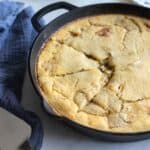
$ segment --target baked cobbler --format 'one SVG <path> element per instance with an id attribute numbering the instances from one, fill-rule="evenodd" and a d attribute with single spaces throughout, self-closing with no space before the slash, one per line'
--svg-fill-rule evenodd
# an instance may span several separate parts
<path id="1" fill-rule="evenodd" d="M 132 16 L 111 14 L 113 15 L 103 15 L 88 17 L 74 21 L 66 25 L 52 35 L 42 48 L 39 55 L 36 68 L 37 78 L 43 96 L 55 113 L 58 115 L 66 117 L 78 123 L 95 129 L 116 132 L 133 132 L 150 131 L 150 20 Z"/>

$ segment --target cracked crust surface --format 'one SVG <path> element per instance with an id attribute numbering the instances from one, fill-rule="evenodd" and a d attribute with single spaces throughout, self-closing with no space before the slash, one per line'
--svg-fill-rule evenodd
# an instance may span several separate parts
<path id="1" fill-rule="evenodd" d="M 89 17 L 77 20 L 66 25 L 56 32 L 50 38 L 45 44 L 40 53 L 36 69 L 37 73 L 37 77 L 42 94 L 45 99 L 55 112 L 57 114 L 68 118 L 83 125 L 93 128 L 101 130 L 117 132 L 131 132 L 150 131 L 150 49 L 150 22 L 149 20 L 133 16 L 121 15 L 101 15 L 97 16 Z"/>

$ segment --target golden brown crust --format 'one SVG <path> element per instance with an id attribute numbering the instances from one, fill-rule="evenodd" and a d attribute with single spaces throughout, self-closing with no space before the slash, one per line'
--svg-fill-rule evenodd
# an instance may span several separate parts
<path id="1" fill-rule="evenodd" d="M 41 90 L 43 96 L 55 112 L 59 115 L 64 116 L 72 120 L 89 127 L 102 130 L 117 132 L 137 132 L 150 130 L 150 48 L 150 21 L 142 18 L 122 15 L 99 15 L 101 16 L 96 16 L 80 19 L 66 25 L 54 34 L 44 46 L 39 56 L 36 71 L 37 69 L 37 77 Z"/>

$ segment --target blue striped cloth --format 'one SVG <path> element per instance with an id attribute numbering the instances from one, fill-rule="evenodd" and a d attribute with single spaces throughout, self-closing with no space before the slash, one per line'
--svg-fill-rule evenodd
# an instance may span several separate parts
<path id="1" fill-rule="evenodd" d="M 5 109 L 22 119 L 30 125 L 32 129 L 32 133 L 31 136 L 22 147 L 24 149 L 40 150 L 42 144 L 43 134 L 43 129 L 41 123 L 39 119 L 33 112 L 27 111 L 21 106 L 21 94 L 24 77 L 26 69 L 27 58 L 30 47 L 32 42 L 36 35 L 31 24 L 31 19 L 33 12 L 31 7 L 23 9 L 23 3 L 5 1 L 1 1 L 0 4 L 0 107 Z"/>

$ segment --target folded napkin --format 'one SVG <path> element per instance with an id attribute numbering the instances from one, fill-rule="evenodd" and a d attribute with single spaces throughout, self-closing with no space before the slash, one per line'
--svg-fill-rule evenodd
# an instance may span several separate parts
<path id="1" fill-rule="evenodd" d="M 41 123 L 39 119 L 33 112 L 27 111 L 21 106 L 21 94 L 24 77 L 26 69 L 27 59 L 28 53 L 30 49 L 31 44 L 36 34 L 33 28 L 31 23 L 31 19 L 33 12 L 31 7 L 23 9 L 24 6 L 23 3 L 14 2 L 6 1 L 1 1 L 0 4 L 0 107 L 5 109 L 22 119 L 30 125 L 32 129 L 32 133 L 30 138 L 26 142 L 23 146 L 25 149 L 39 150 L 41 148 L 43 136 L 43 129 Z M 24 146 L 28 146 L 28 148 L 24 147 Z"/>

